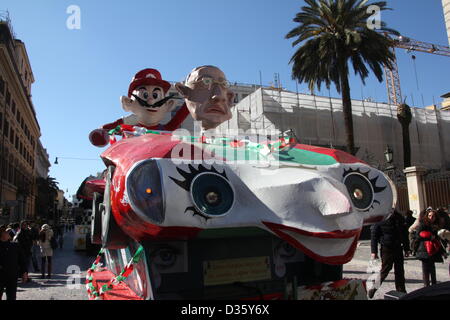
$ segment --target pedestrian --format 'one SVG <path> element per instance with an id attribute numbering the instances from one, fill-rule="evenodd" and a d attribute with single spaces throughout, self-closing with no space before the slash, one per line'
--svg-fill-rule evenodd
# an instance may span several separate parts
<path id="1" fill-rule="evenodd" d="M 422 273 L 424 286 L 426 287 L 430 285 L 430 278 L 432 285 L 436 284 L 436 275 L 435 262 L 443 262 L 443 258 L 444 250 L 437 235 L 437 231 L 439 230 L 439 226 L 436 211 L 434 210 L 429 210 L 422 218 L 418 226 L 416 237 L 417 235 L 418 247 L 416 257 L 422 262 Z"/>
<path id="2" fill-rule="evenodd" d="M 39 235 L 39 242 L 41 254 L 41 262 L 42 260 L 41 266 L 42 278 L 45 278 L 45 267 L 47 261 L 47 278 L 51 278 L 52 268 L 52 262 L 53 250 L 51 244 L 51 240 L 53 236 L 53 231 L 48 224 L 44 224 L 41 228 Z"/>
<path id="3" fill-rule="evenodd" d="M 409 229 L 414 223 L 417 219 L 413 217 L 413 211 L 411 210 L 407 210 L 405 214 L 405 225 L 408 231 L 408 234 L 410 246 L 410 251 L 412 252 L 414 251 L 412 247 L 413 239 L 414 234 L 409 232 Z"/>
<path id="4" fill-rule="evenodd" d="M 11 240 L 9 232 L 6 231 L 6 226 L 2 225 L 4 226 L 0 226 L 0 300 L 2 300 L 3 293 L 5 291 L 7 300 L 16 300 L 17 285 L 19 262 L 19 244 L 9 241 Z"/>
<path id="5" fill-rule="evenodd" d="M 445 241 L 450 242 L 450 228 L 448 229 L 440 229 L 438 232 L 438 236 Z M 450 275 L 450 262 L 449 264 L 449 277 Z"/>
<path id="6" fill-rule="evenodd" d="M 39 239 L 39 229 L 36 223 L 32 223 L 30 226 L 31 233 L 33 241 L 31 258 L 34 271 L 35 272 L 40 272 L 40 270 L 38 262 L 38 258 L 40 254 L 40 250 L 38 241 Z"/>
<path id="7" fill-rule="evenodd" d="M 417 231 L 420 225 L 420 222 L 427 213 L 433 209 L 429 206 L 427 209 L 420 212 L 418 217 L 410 227 L 408 228 L 410 244 L 411 251 L 413 256 L 416 256 L 416 253 L 419 243 L 417 235 Z"/>
<path id="8" fill-rule="evenodd" d="M 404 217 L 396 210 L 394 210 L 393 214 L 387 219 L 372 226 L 371 229 L 371 259 L 378 259 L 378 244 L 380 244 L 380 252 L 382 265 L 380 272 L 380 286 L 386 278 L 394 266 L 395 282 L 396 290 L 400 292 L 406 293 L 405 283 L 404 262 L 404 254 L 406 258 L 410 255 L 410 250 L 407 230 Z M 377 288 L 371 288 L 368 293 L 369 298 L 373 298 Z"/>
<path id="9" fill-rule="evenodd" d="M 17 242 L 19 246 L 19 255 L 20 259 L 19 268 L 19 274 L 22 278 L 22 283 L 26 283 L 31 281 L 28 276 L 28 269 L 30 264 L 31 258 L 31 250 L 33 243 L 31 231 L 26 221 L 21 221 L 20 228 L 13 240 L 13 242 Z"/>
<path id="10" fill-rule="evenodd" d="M 58 244 L 60 249 L 64 248 L 63 247 L 64 237 L 64 227 L 63 225 L 59 225 L 58 230 L 59 228 L 59 233 Z"/>

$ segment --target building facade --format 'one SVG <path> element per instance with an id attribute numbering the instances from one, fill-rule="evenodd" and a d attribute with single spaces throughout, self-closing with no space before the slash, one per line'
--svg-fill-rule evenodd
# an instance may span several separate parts
<path id="1" fill-rule="evenodd" d="M 49 171 L 49 169 L 51 165 L 49 159 L 49 155 L 47 151 L 42 145 L 41 141 L 39 139 L 37 145 L 35 158 L 36 160 L 36 173 L 37 177 L 46 178 L 47 178 Z"/>
<path id="2" fill-rule="evenodd" d="M 233 118 L 217 128 L 220 131 L 241 129 L 244 133 L 250 131 L 264 133 L 271 131 L 280 134 L 292 129 L 301 143 L 338 149 L 345 149 L 346 143 L 342 99 L 297 93 L 279 89 L 260 88 L 240 101 L 233 109 Z M 403 149 L 401 125 L 397 119 L 397 106 L 370 101 L 352 100 L 352 104 L 355 144 L 358 151 L 356 156 L 372 165 L 381 167 L 387 166 L 384 153 L 388 145 L 394 151 L 394 167 L 403 168 Z M 432 169 L 450 170 L 450 111 L 440 110 L 436 108 L 412 108 L 411 109 L 413 118 L 409 128 L 411 144 L 411 162 L 413 166 L 422 166 Z"/>
<path id="3" fill-rule="evenodd" d="M 25 218 L 32 218 L 34 214 L 36 195 L 35 177 L 36 155 L 39 138 L 41 134 L 34 107 L 31 98 L 31 88 L 34 78 L 30 63 L 24 43 L 14 37 L 9 19 L 0 20 L 0 174 L 0 207 L 1 213 L 0 217 L 4 221 L 18 221 Z"/>

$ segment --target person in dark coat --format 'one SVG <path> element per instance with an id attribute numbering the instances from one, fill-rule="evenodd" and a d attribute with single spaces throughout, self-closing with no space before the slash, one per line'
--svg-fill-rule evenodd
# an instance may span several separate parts
<path id="1" fill-rule="evenodd" d="M 31 251 L 33 244 L 33 236 L 31 231 L 26 221 L 22 221 L 20 226 L 20 230 L 19 230 L 14 238 L 13 242 L 17 242 L 19 246 L 20 263 L 19 266 L 19 275 L 22 276 L 22 283 L 26 283 L 29 282 L 28 274 L 29 270 L 28 270 L 31 260 Z"/>
<path id="2" fill-rule="evenodd" d="M 439 239 L 437 233 L 439 229 L 439 223 L 438 225 L 437 215 L 435 210 L 431 210 L 424 215 L 419 224 L 417 231 L 417 235 L 418 247 L 417 251 L 416 256 L 422 263 L 422 271 L 424 287 L 430 286 L 430 278 L 432 285 L 436 284 L 436 275 L 435 262 L 443 262 L 442 254 L 444 253 L 442 246 L 434 253 L 430 253 L 427 249 L 427 241 L 432 241 L 436 239 Z"/>
<path id="3" fill-rule="evenodd" d="M 19 248 L 18 244 L 10 241 L 10 235 L 6 230 L 6 226 L 0 226 L 0 300 L 2 300 L 3 292 L 5 292 L 7 300 L 16 300 L 17 285 L 19 262 Z"/>
<path id="4" fill-rule="evenodd" d="M 394 211 L 394 213 L 386 220 L 373 225 L 371 229 L 371 259 L 378 259 L 378 244 L 382 244 L 380 249 L 382 264 L 380 274 L 380 285 L 386 278 L 393 267 L 394 267 L 395 277 L 395 285 L 397 291 L 406 293 L 405 285 L 404 264 L 404 253 L 406 257 L 410 255 L 409 239 L 404 217 L 398 212 L 398 211 Z M 368 293 L 371 299 L 375 293 L 377 288 L 371 288 Z"/>

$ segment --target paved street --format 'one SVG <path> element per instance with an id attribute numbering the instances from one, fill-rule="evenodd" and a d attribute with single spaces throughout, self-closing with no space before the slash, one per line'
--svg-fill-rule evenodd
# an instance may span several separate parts
<path id="1" fill-rule="evenodd" d="M 19 300 L 87 300 L 87 296 L 84 284 L 86 272 L 87 268 L 91 265 L 95 257 L 87 257 L 84 251 L 73 251 L 73 233 L 69 232 L 65 234 L 64 248 L 55 250 L 54 259 L 54 273 L 52 279 L 40 279 L 40 273 L 30 273 L 34 283 L 23 285 L 19 283 L 17 298 Z M 359 242 L 355 256 L 352 261 L 344 266 L 344 278 L 361 279 L 367 279 L 373 274 L 368 271 L 370 256 L 370 240 L 363 240 Z M 422 283 L 421 262 L 413 258 L 407 258 L 405 261 L 406 283 L 406 288 L 408 292 L 418 289 L 422 287 Z M 393 270 L 375 295 L 373 299 L 383 299 L 385 293 L 395 289 Z M 71 275 L 68 272 L 68 266 L 78 266 L 81 273 L 79 280 L 80 280 L 78 288 L 69 289 Z M 443 263 L 436 264 L 438 282 L 442 282 L 450 280 L 448 272 L 448 260 Z M 76 277 L 73 273 L 71 277 Z"/>
<path id="2" fill-rule="evenodd" d="M 32 272 L 30 273 L 33 283 L 21 284 L 19 279 L 17 296 L 17 300 L 88 300 L 84 282 L 85 282 L 86 271 L 91 265 L 95 257 L 87 257 L 84 251 L 74 251 L 73 247 L 73 232 L 66 232 L 64 236 L 64 242 L 63 249 L 58 249 L 54 250 L 53 263 L 53 274 L 51 279 L 40 279 L 41 274 Z M 76 280 L 79 280 L 77 288 L 69 288 L 71 284 L 74 284 Z M 80 270 L 81 274 L 68 274 L 75 271 Z M 31 265 L 30 271 L 34 271 Z M 75 281 L 70 281 L 75 277 Z"/>

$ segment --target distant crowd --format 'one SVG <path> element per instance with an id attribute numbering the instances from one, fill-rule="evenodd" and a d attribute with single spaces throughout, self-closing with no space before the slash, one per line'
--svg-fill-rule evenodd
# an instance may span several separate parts
<path id="1" fill-rule="evenodd" d="M 28 275 L 30 266 L 33 267 L 34 272 L 41 272 L 41 277 L 45 278 L 47 269 L 47 278 L 50 279 L 52 274 L 52 261 L 53 251 L 58 248 L 63 249 L 64 235 L 64 231 L 73 231 L 74 224 L 58 225 L 53 227 L 48 224 L 42 224 L 40 227 L 37 223 L 30 221 L 21 221 L 23 222 L 0 226 L 0 300 L 2 300 L 3 293 L 6 293 L 7 300 L 16 300 L 17 285 L 19 278 L 25 284 L 32 281 Z"/>

